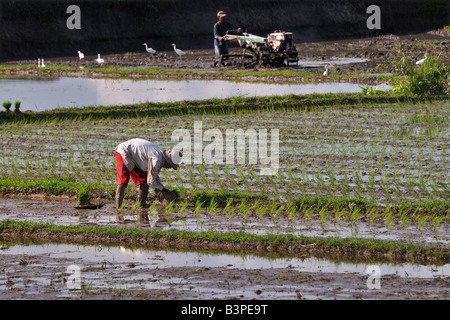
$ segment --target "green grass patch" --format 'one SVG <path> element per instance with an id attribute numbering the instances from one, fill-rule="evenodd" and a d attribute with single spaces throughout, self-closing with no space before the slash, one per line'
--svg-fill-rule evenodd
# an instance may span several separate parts
<path id="1" fill-rule="evenodd" d="M 70 196 L 77 195 L 79 190 L 84 189 L 90 189 L 95 188 L 94 185 L 83 182 L 79 182 L 74 179 L 71 179 L 55 177 L 43 180 L 28 180 L 5 178 L 7 179 L 0 179 L 0 192 L 6 194 L 11 194 L 24 193 L 29 194 L 38 193 L 42 193 L 50 195 L 68 195 Z"/>
<path id="2" fill-rule="evenodd" d="M 223 191 L 186 190 L 182 192 L 174 190 L 178 193 L 176 203 L 187 203 L 191 205 L 202 204 L 201 207 L 207 207 L 214 200 L 218 208 L 224 208 L 230 204 L 234 206 L 244 202 L 253 207 L 257 201 L 259 207 L 264 207 L 268 210 L 272 207 L 282 208 L 283 211 L 292 208 L 300 211 L 310 209 L 319 210 L 323 208 L 330 212 L 345 210 L 346 214 L 351 214 L 356 208 L 363 214 L 373 209 L 381 211 L 386 209 L 368 199 L 360 198 L 320 197 L 299 197 L 292 200 L 288 203 L 272 199 L 265 194 L 245 192 Z M 106 188 L 96 184 L 77 181 L 72 178 L 63 178 L 56 177 L 43 180 L 29 180 L 10 178 L 0 179 L 0 194 L 30 194 L 43 193 L 47 195 L 64 195 L 77 197 L 77 204 L 83 204 L 79 202 L 89 200 L 89 191 L 101 198 L 112 200 L 114 196 L 116 186 L 112 185 Z M 432 200 L 423 201 L 399 203 L 389 208 L 394 214 L 421 215 L 442 216 L 447 218 L 450 214 L 450 200 Z M 136 200 L 136 190 L 127 187 L 125 198 L 131 200 Z M 156 195 L 152 200 L 156 200 Z"/>
<path id="3" fill-rule="evenodd" d="M 263 81 L 268 78 L 286 78 L 286 80 L 297 78 L 310 79 L 314 79 L 321 76 L 320 74 L 300 71 L 289 69 L 273 69 L 255 70 L 251 69 L 245 70 L 223 70 L 219 69 L 212 72 L 206 72 L 187 69 L 169 69 L 156 67 L 142 68 L 132 68 L 126 69 L 119 66 L 91 67 L 85 67 L 81 69 L 75 66 L 51 65 L 44 68 L 39 68 L 34 65 L 0 65 L 0 73 L 8 73 L 7 76 L 11 76 L 10 73 L 35 69 L 37 71 L 42 73 L 44 72 L 56 75 L 66 72 L 92 72 L 99 73 L 107 78 L 111 76 L 122 78 L 136 77 L 155 78 L 160 75 L 167 77 L 175 76 L 180 77 L 202 77 L 213 78 L 219 76 L 223 79 L 224 76 L 229 80 L 243 80 L 248 77 L 259 78 Z M 389 80 L 390 76 L 380 75 L 375 76 L 362 74 L 358 75 L 330 74 L 327 78 L 334 79 L 374 78 L 382 80 Z"/>
<path id="4" fill-rule="evenodd" d="M 400 52 L 402 56 L 401 60 L 394 63 L 400 71 L 401 75 L 403 76 L 401 80 L 392 79 L 393 87 L 394 85 L 393 91 L 397 93 L 423 96 L 426 95 L 439 95 L 448 94 L 449 69 L 441 60 L 439 56 L 429 53 L 421 65 L 417 65 L 409 60 L 402 52 Z"/>
<path id="5" fill-rule="evenodd" d="M 14 233 L 18 236 L 48 233 L 53 234 L 52 239 L 58 236 L 72 236 L 83 235 L 84 238 L 95 237 L 98 243 L 98 237 L 104 237 L 110 243 L 115 241 L 119 243 L 125 240 L 128 244 L 133 243 L 140 243 L 140 239 L 164 239 L 168 241 L 177 240 L 185 240 L 193 243 L 201 241 L 224 243 L 233 242 L 243 244 L 253 244 L 257 243 L 263 246 L 271 246 L 273 250 L 283 247 L 293 247 L 313 244 L 322 249 L 336 249 L 345 252 L 359 252 L 364 251 L 376 256 L 387 254 L 409 257 L 419 256 L 429 258 L 434 258 L 440 261 L 448 261 L 449 248 L 441 247 L 430 247 L 420 243 L 413 243 L 362 238 L 345 238 L 333 237 L 325 238 L 319 237 L 297 236 L 286 234 L 275 234 L 259 235 L 240 232 L 231 232 L 219 233 L 212 231 L 203 231 L 199 232 L 174 230 L 157 230 L 149 229 L 73 225 L 57 225 L 50 223 L 40 223 L 25 221 L 2 220 L 0 224 L 0 233 Z"/>
<path id="6" fill-rule="evenodd" d="M 380 104 L 407 103 L 416 103 L 434 100 L 445 100 L 447 96 L 421 97 L 416 97 L 397 95 L 387 92 L 381 94 L 370 96 L 357 93 L 326 94 L 293 95 L 247 98 L 239 97 L 223 99 L 214 99 L 165 103 L 147 103 L 130 105 L 86 107 L 82 108 L 65 108 L 39 112 L 23 112 L 19 113 L 5 112 L 0 112 L 0 122 L 20 122 L 24 123 L 48 121 L 112 119 L 122 118 L 137 118 L 171 116 L 188 115 L 202 115 L 211 114 L 215 115 L 230 114 L 240 114 L 256 112 L 281 112 L 309 110 L 318 110 L 318 108 L 337 106 L 347 106 L 353 108 L 361 106 Z"/>

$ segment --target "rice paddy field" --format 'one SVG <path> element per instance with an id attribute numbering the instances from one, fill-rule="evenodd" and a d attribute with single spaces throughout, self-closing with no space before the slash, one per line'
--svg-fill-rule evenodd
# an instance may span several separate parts
<path id="1" fill-rule="evenodd" d="M 0 112 L 0 294 L 11 299 L 302 299 L 447 299 L 449 286 L 450 200 L 449 169 L 450 107 L 445 90 L 437 94 L 382 91 L 368 85 L 386 83 L 387 77 L 377 75 L 332 75 L 324 80 L 319 69 L 310 70 L 271 70 L 269 79 L 263 71 L 242 71 L 240 81 L 269 81 L 273 75 L 282 86 L 288 71 L 290 80 L 303 82 L 304 72 L 312 82 L 355 81 L 362 84 L 360 93 L 338 93 L 234 98 L 56 109 L 44 111 Z M 169 189 L 176 191 L 177 198 L 174 202 L 159 201 L 152 189 L 148 197 L 149 208 L 137 208 L 137 188 L 130 183 L 125 194 L 124 207 L 116 209 L 114 201 L 117 181 L 114 149 L 119 143 L 133 138 L 144 138 L 166 149 L 183 146 L 183 160 L 178 170 L 161 169 L 161 181 Z M 78 266 L 85 281 L 79 289 L 68 291 L 69 267 Z M 125 72 L 121 77 L 153 77 L 149 70 L 114 67 Z M 158 76 L 191 77 L 191 71 L 158 69 Z M 374 267 L 381 272 L 381 288 L 375 289 L 367 282 Z M 23 62 L 22 76 L 50 76 Z M 80 210 L 77 204 L 84 195 L 96 208 Z M 109 77 L 111 69 L 95 68 L 95 77 Z M 64 66 L 77 77 L 89 77 L 88 73 Z M 209 72 L 194 77 L 215 77 L 224 71 Z M 18 72 L 16 67 L 4 66 L 1 72 Z M 53 68 L 57 76 L 73 76 Z M 392 82 L 403 80 L 398 76 L 392 76 Z"/>
<path id="2" fill-rule="evenodd" d="M 449 205 L 449 122 L 450 106 L 447 100 L 435 100 L 382 103 L 341 104 L 283 109 L 242 110 L 233 114 L 219 112 L 156 116 L 136 113 L 126 117 L 81 117 L 29 119 L 6 121 L 1 126 L 0 177 L 2 194 L 8 198 L 2 198 L 2 240 L 32 239 L 34 246 L 47 238 L 52 242 L 91 244 L 118 242 L 174 250 L 199 250 L 294 257 L 315 257 L 360 264 L 361 271 L 367 263 L 374 262 L 386 268 L 387 262 L 429 267 L 439 273 L 438 280 L 448 282 Z M 144 138 L 168 149 L 179 143 L 170 139 L 176 130 L 184 130 L 184 137 L 192 142 L 191 157 L 177 171 L 162 169 L 161 178 L 166 187 L 177 190 L 178 199 L 171 203 L 160 203 L 150 194 L 150 209 L 136 209 L 136 189 L 128 186 L 125 207 L 118 211 L 113 204 L 116 181 L 114 149 L 118 143 L 136 137 Z M 155 299 L 192 297 L 202 299 L 231 297 L 212 284 L 221 275 L 213 273 L 202 280 L 211 283 L 211 289 L 197 283 L 204 293 L 174 289 L 172 284 L 133 289 L 107 289 L 103 286 L 82 289 L 80 295 L 53 288 L 28 290 L 18 289 L 23 295 L 9 294 L 10 298 L 24 298 L 33 296 L 114 298 L 135 297 Z M 244 144 L 234 143 L 234 163 L 227 162 L 226 133 L 229 129 L 260 133 L 266 130 L 267 155 L 278 168 L 272 175 L 261 174 L 262 162 L 250 163 L 251 144 L 247 137 Z M 269 280 L 261 289 L 241 291 L 241 298 L 290 299 L 303 286 L 291 278 L 288 291 L 278 291 Z M 102 209 L 80 212 L 74 208 L 77 196 L 83 188 L 90 190 L 91 201 L 107 203 Z M 397 288 L 384 291 L 383 298 L 404 297 L 408 282 L 386 278 L 386 282 L 395 281 Z M 351 287 L 352 278 L 341 271 L 324 280 Z M 205 158 L 212 145 L 216 147 L 212 153 L 216 163 L 195 161 L 194 146 Z M 305 299 L 330 298 L 323 286 L 307 293 Z M 439 281 L 428 298 L 441 299 L 447 295 Z M 334 298 L 353 299 L 359 297 L 354 287 L 351 294 L 334 294 Z M 32 246 L 3 242 L 4 253 L 16 248 Z M 138 279 L 144 271 L 130 270 L 129 279 Z M 288 268 L 276 269 L 276 262 L 271 263 L 272 272 L 284 273 Z M 194 143 L 200 125 L 202 138 L 201 145 Z M 99 284 L 106 275 L 89 275 Z M 245 154 L 245 161 L 238 162 L 238 152 Z M 171 269 L 178 278 L 184 271 Z M 166 274 L 158 275 L 165 284 Z M 420 292 L 430 289 L 413 287 Z M 240 274 L 247 274 L 246 270 L 237 269 Z M 123 219 L 118 224 L 117 215 Z M 118 280 L 122 286 L 127 281 Z"/>
<path id="3" fill-rule="evenodd" d="M 220 191 L 262 196 L 269 199 L 288 202 L 301 198 L 352 198 L 364 200 L 368 203 L 387 207 L 417 203 L 446 203 L 449 193 L 449 121 L 450 107 L 447 100 L 423 103 L 395 103 L 387 105 L 335 106 L 296 111 L 278 112 L 248 112 L 235 115 L 193 115 L 95 120 L 64 120 L 4 123 L 1 128 L 2 139 L 0 152 L 1 178 L 18 180 L 75 179 L 80 182 L 93 184 L 108 191 L 116 182 L 114 149 L 119 143 L 134 137 L 144 138 L 168 149 L 176 145 L 178 141 L 171 141 L 172 133 L 179 129 L 188 131 L 191 135 L 191 154 L 185 161 L 191 161 L 175 172 L 163 169 L 162 178 L 169 188 L 184 190 Z M 250 129 L 267 131 L 267 156 L 275 145 L 279 145 L 279 169 L 272 175 L 262 175 L 260 161 L 254 164 L 250 163 L 249 153 L 251 149 L 247 135 L 245 145 L 235 144 L 233 164 L 226 160 L 226 131 L 230 130 L 242 129 L 246 133 Z M 194 122 L 201 125 L 202 133 L 212 129 L 218 130 L 220 137 L 203 140 L 201 151 L 205 158 L 208 147 L 219 143 L 223 150 L 215 156 L 215 164 L 194 163 Z M 274 141 L 269 134 L 278 131 L 278 141 Z M 246 153 L 244 162 L 236 156 L 242 151 Z"/>
<path id="4" fill-rule="evenodd" d="M 191 136 L 191 153 L 177 171 L 162 169 L 162 182 L 170 189 L 176 189 L 180 197 L 176 204 L 170 204 L 170 211 L 182 215 L 189 206 L 193 214 L 205 211 L 208 216 L 251 216 L 275 218 L 285 216 L 292 221 L 313 222 L 364 221 L 370 225 L 382 221 L 388 228 L 396 224 L 408 227 L 415 225 L 418 229 L 443 227 L 447 229 L 449 185 L 449 101 L 438 101 L 418 103 L 369 104 L 353 106 L 339 105 L 291 111 L 242 112 L 235 115 L 223 114 L 207 114 L 155 117 L 148 116 L 117 119 L 50 120 L 4 123 L 1 128 L 3 138 L 0 157 L 3 191 L 7 193 L 18 188 L 24 193 L 44 192 L 76 196 L 78 187 L 85 185 L 96 191 L 96 196 L 105 200 L 113 200 L 116 182 L 114 149 L 118 143 L 136 137 L 144 138 L 168 149 L 178 143 L 170 138 L 176 130 L 186 130 Z M 274 157 L 267 166 L 280 166 L 271 175 L 261 174 L 263 166 L 259 160 L 254 164 L 250 163 L 251 146 L 247 136 L 244 144 L 235 143 L 233 163 L 226 159 L 226 132 L 230 129 L 254 130 L 267 129 L 267 157 Z M 205 158 L 208 147 L 220 145 L 224 151 L 213 155 L 216 162 L 202 160 L 198 165 L 194 158 L 194 135 L 200 124 L 204 140 L 195 146 Z M 129 186 L 127 192 L 129 208 L 133 206 L 136 192 Z M 205 134 L 213 129 L 217 136 L 208 140 Z M 58 183 L 72 186 L 68 189 L 58 189 Z M 245 153 L 244 161 L 236 156 L 241 152 Z M 271 150 L 278 145 L 278 153 Z"/>

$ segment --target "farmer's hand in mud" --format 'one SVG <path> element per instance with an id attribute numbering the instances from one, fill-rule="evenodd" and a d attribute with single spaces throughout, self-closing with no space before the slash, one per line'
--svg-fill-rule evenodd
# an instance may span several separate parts
<path id="1" fill-rule="evenodd" d="M 162 202 L 164 199 L 170 202 L 176 199 L 176 194 L 171 191 L 165 188 L 162 190 L 155 190 L 158 196 L 158 200 Z"/>

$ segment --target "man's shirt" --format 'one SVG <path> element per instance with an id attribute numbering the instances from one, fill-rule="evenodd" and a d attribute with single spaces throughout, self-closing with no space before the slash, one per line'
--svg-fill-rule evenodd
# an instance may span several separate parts
<path id="1" fill-rule="evenodd" d="M 223 26 L 220 22 L 217 22 L 214 26 L 214 38 L 218 40 L 218 37 L 222 37 L 227 34 L 225 33 L 229 30 L 233 30 L 233 29 L 232 25 L 228 22 L 225 22 Z"/>
<path id="2" fill-rule="evenodd" d="M 159 190 L 163 190 L 164 188 L 160 181 L 159 174 L 165 160 L 164 159 L 162 151 L 158 146 L 146 140 L 142 139 L 136 138 L 124 142 L 118 145 L 114 150 L 122 156 L 124 164 L 130 172 L 137 166 L 141 170 L 147 173 L 147 182 L 150 186 Z"/>

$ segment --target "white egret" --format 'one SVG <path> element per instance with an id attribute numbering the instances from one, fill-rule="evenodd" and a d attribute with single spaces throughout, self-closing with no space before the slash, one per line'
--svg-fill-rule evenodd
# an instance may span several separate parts
<path id="1" fill-rule="evenodd" d="M 104 59 L 100 57 L 100 54 L 98 54 L 98 58 L 95 60 L 100 64 L 104 63 Z"/>
<path id="2" fill-rule="evenodd" d="M 38 68 L 41 67 L 41 60 L 42 59 L 38 58 Z"/>
<path id="3" fill-rule="evenodd" d="M 78 55 L 80 60 L 84 58 L 84 54 L 82 52 L 78 51 Z"/>
<path id="4" fill-rule="evenodd" d="M 42 58 L 41 63 L 41 67 L 45 67 L 44 58 Z"/>
<path id="5" fill-rule="evenodd" d="M 325 67 L 326 70 L 324 71 L 323 76 L 328 76 L 329 72 L 328 68 L 328 64 L 326 64 Z"/>
<path id="6" fill-rule="evenodd" d="M 174 43 L 170 45 L 174 47 L 174 51 L 180 56 L 186 55 L 185 54 L 185 52 L 179 49 L 177 49 L 175 44 Z"/>
<path id="7" fill-rule="evenodd" d="M 157 51 L 152 48 L 148 48 L 147 43 L 143 43 L 143 44 L 145 47 L 145 48 L 148 53 L 155 54 L 156 52 Z"/>
<path id="8" fill-rule="evenodd" d="M 416 62 L 417 65 L 419 65 L 423 64 L 427 57 L 427 55 L 425 52 L 424 58 Z"/>

